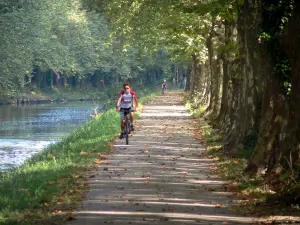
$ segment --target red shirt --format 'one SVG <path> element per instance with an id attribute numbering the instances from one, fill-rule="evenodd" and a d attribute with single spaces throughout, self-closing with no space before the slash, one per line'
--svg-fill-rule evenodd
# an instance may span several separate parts
<path id="1" fill-rule="evenodd" d="M 118 97 L 119 97 L 125 93 L 125 90 L 121 90 L 118 95 Z M 131 94 L 136 96 L 136 93 L 132 90 L 130 90 L 130 92 Z"/>

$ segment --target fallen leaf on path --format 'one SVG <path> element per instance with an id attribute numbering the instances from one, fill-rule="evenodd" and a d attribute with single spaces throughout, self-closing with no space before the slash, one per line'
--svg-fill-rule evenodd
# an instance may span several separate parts
<path id="1" fill-rule="evenodd" d="M 77 219 L 72 216 L 68 216 L 66 220 L 68 221 L 75 220 Z"/>
<path id="2" fill-rule="evenodd" d="M 59 210 L 58 210 L 56 210 L 52 213 L 55 214 L 59 214 L 63 212 Z"/>
<path id="3" fill-rule="evenodd" d="M 100 154 L 99 152 L 99 157 L 101 160 L 105 160 L 106 158 L 107 157 L 103 154 Z"/>
<path id="4" fill-rule="evenodd" d="M 95 162 L 96 164 L 100 164 L 102 161 L 100 159 L 96 159 Z"/>
<path id="5" fill-rule="evenodd" d="M 207 191 L 213 192 L 217 190 L 214 188 L 209 188 L 208 187 Z"/>

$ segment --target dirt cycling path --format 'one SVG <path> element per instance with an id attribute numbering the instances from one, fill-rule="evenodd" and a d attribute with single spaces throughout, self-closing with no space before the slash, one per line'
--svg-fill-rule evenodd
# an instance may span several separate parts
<path id="1" fill-rule="evenodd" d="M 231 208 L 239 202 L 233 194 L 227 191 L 227 182 L 216 177 L 211 170 L 213 163 L 212 159 L 205 158 L 202 154 L 205 149 L 193 136 L 194 132 L 193 122 L 181 102 L 180 96 L 176 95 L 156 97 L 153 101 L 146 105 L 140 119 L 138 120 L 135 133 L 130 139 L 130 145 L 124 145 L 124 140 L 118 140 L 115 144 L 114 153 L 108 156 L 97 170 L 93 171 L 89 179 L 89 190 L 82 204 L 82 208 L 78 210 L 74 216 L 76 219 L 69 222 L 70 225 L 85 225 L 114 224 L 118 225 L 129 224 L 143 225 L 152 224 L 164 225 L 207 224 L 253 224 L 253 218 L 234 214 Z"/>

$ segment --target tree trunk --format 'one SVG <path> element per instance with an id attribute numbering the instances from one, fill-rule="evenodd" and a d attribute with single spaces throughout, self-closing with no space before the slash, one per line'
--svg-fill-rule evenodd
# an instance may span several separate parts
<path id="1" fill-rule="evenodd" d="M 238 90 L 236 98 L 237 104 L 234 109 L 235 119 L 233 125 L 233 129 L 230 133 L 229 137 L 230 141 L 230 149 L 232 153 L 236 153 L 240 149 L 244 149 L 244 143 L 245 137 L 253 133 L 257 132 L 256 122 L 259 109 L 256 104 L 261 97 L 256 88 L 259 84 L 257 82 L 258 77 L 260 74 L 256 69 L 262 60 L 257 56 L 258 42 L 257 35 L 261 21 L 261 2 L 256 0 L 244 0 L 244 3 L 238 6 L 238 11 L 239 11 L 237 23 L 238 35 L 240 50 L 239 48 L 240 58 L 239 66 L 240 70 L 234 77 L 235 85 L 239 84 L 239 87 L 233 87 Z"/>
<path id="2" fill-rule="evenodd" d="M 47 72 L 49 85 L 51 88 L 54 88 L 54 75 L 52 70 L 50 70 Z"/>
<path id="3" fill-rule="evenodd" d="M 210 95 L 211 86 L 209 70 L 209 65 L 205 64 L 206 65 L 203 65 L 204 76 L 205 74 L 203 81 L 204 79 L 203 86 L 204 84 L 203 97 L 201 102 L 204 104 L 207 104 L 210 100 L 211 96 Z"/>
<path id="4" fill-rule="evenodd" d="M 199 75 L 199 63 L 197 58 L 196 55 L 192 55 L 192 68 L 191 72 L 190 87 L 191 95 L 192 97 L 195 96 L 197 89 L 196 90 L 197 84 L 197 78 Z"/>
<path id="5" fill-rule="evenodd" d="M 119 81 L 119 76 L 116 70 L 113 72 L 115 80 L 114 82 L 116 83 L 114 84 L 118 86 L 120 82 Z"/>
<path id="6" fill-rule="evenodd" d="M 186 81 L 186 85 L 185 90 L 186 92 L 190 91 L 191 87 L 191 76 L 192 70 L 190 65 L 187 69 L 186 76 L 187 74 Z"/>
<path id="7" fill-rule="evenodd" d="M 294 1 L 294 7 L 292 15 L 286 27 L 285 28 L 282 40 L 282 45 L 289 59 L 290 59 L 292 76 L 291 79 L 291 89 L 289 107 L 290 105 L 290 110 L 288 118 L 288 122 L 287 126 L 285 130 L 285 134 L 283 142 L 281 146 L 283 151 L 281 155 L 278 160 L 280 161 L 284 168 L 289 169 L 296 168 L 299 163 L 300 159 L 299 152 L 300 154 L 300 63 L 300 32 L 299 28 L 300 18 L 300 1 Z M 290 169 L 289 171 L 293 173 Z"/>
<path id="8" fill-rule="evenodd" d="M 207 39 L 206 43 L 209 55 L 209 69 L 210 73 L 209 73 L 211 81 L 210 92 L 210 100 L 209 105 L 205 112 L 205 114 L 210 114 L 214 115 L 214 116 L 218 114 L 219 106 L 220 100 L 219 102 L 220 96 L 220 79 L 221 71 L 220 64 L 221 62 L 219 57 L 218 56 L 216 60 L 213 60 L 214 55 L 212 39 L 212 35 L 210 35 Z"/>
<path id="9" fill-rule="evenodd" d="M 257 173 L 262 174 L 267 170 L 269 171 L 273 169 L 278 162 L 276 158 L 279 154 L 279 147 L 280 137 L 282 133 L 284 125 L 286 122 L 287 110 L 285 98 L 282 93 L 280 83 L 278 79 L 274 73 L 274 66 L 269 55 L 268 56 L 267 50 L 265 50 L 262 58 L 264 59 L 263 65 L 261 71 L 264 78 L 262 84 L 264 92 L 263 91 L 262 112 L 261 111 L 262 117 L 259 128 L 258 139 L 254 151 L 246 169 L 247 172 L 253 173 Z"/>
<path id="10" fill-rule="evenodd" d="M 206 110 L 205 113 L 205 114 L 209 114 L 213 112 L 215 110 L 216 106 L 215 107 L 218 93 L 217 95 L 217 78 L 215 72 L 213 59 L 214 55 L 212 39 L 212 35 L 211 32 L 209 36 L 206 40 L 206 46 L 208 50 L 208 62 L 209 68 L 210 84 L 210 98 L 209 105 Z"/>
<path id="11" fill-rule="evenodd" d="M 232 71 L 231 67 L 233 56 L 232 50 L 228 47 L 234 42 L 233 37 L 234 25 L 235 23 L 232 19 L 231 21 L 225 20 L 224 24 L 225 28 L 225 45 L 227 48 L 221 56 L 222 57 L 223 67 L 223 79 L 222 96 L 220 110 L 219 116 L 218 117 L 218 121 L 225 127 L 227 126 L 225 125 L 230 123 L 229 118 L 229 110 L 230 112 L 229 106 L 229 102 L 231 94 L 232 89 L 230 89 L 229 84 L 229 82 L 231 79 L 230 75 Z"/>

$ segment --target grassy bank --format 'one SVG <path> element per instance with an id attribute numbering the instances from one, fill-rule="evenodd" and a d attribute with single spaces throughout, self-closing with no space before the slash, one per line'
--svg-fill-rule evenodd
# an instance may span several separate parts
<path id="1" fill-rule="evenodd" d="M 56 144 L 50 146 L 18 168 L 9 172 L 1 173 L 0 182 L 0 225 L 17 224 L 53 224 L 53 221 L 58 220 L 57 224 L 62 224 L 64 221 L 72 219 L 70 212 L 78 206 L 73 203 L 79 201 L 84 198 L 83 194 L 85 189 L 87 188 L 86 177 L 87 172 L 91 169 L 98 166 L 105 157 L 105 154 L 111 150 L 111 143 L 119 132 L 119 124 L 120 120 L 119 115 L 114 109 L 110 109 L 93 120 L 88 122 L 85 126 L 79 128 Z M 149 93 L 140 99 L 141 104 L 152 98 L 154 95 Z"/>

